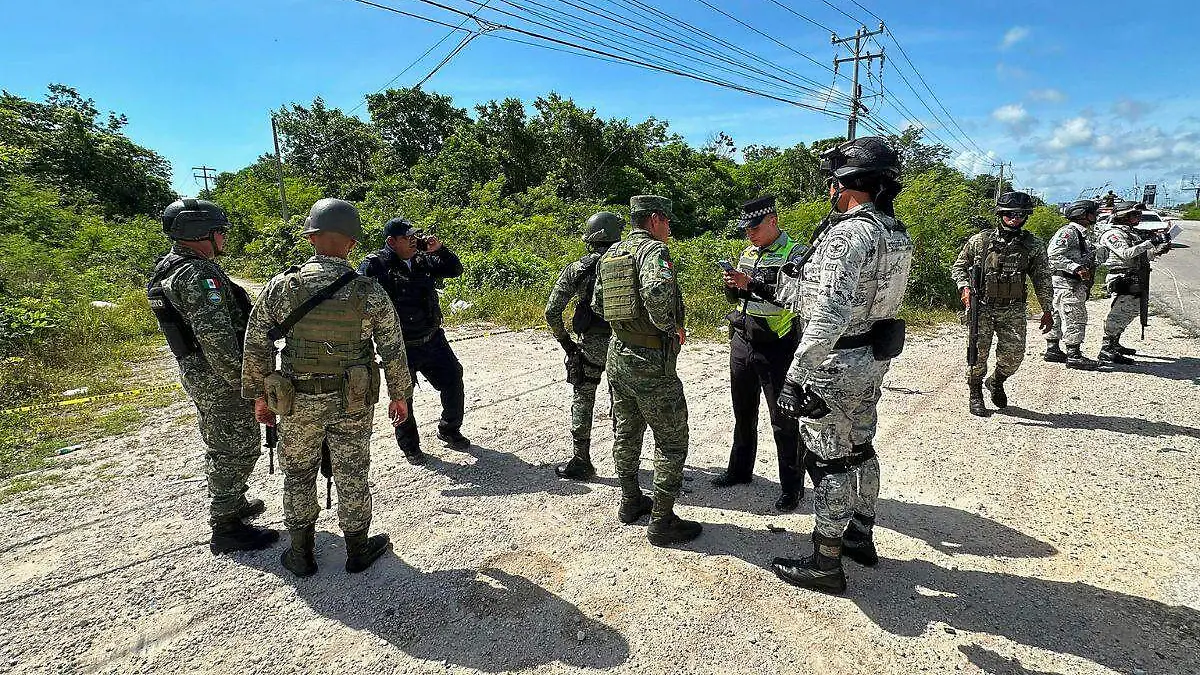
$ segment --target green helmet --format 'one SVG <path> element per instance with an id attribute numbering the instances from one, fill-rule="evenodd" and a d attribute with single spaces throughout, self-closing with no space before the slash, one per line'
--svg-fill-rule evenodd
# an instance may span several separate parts
<path id="1" fill-rule="evenodd" d="M 312 207 L 301 234 L 305 235 L 321 232 L 339 232 L 359 242 L 362 238 L 362 223 L 358 211 L 354 205 L 346 201 L 333 198 L 325 198 L 316 202 Z"/>
<path id="2" fill-rule="evenodd" d="M 602 211 L 595 214 L 588 219 L 585 232 L 582 239 L 585 243 L 592 244 L 614 243 L 620 240 L 621 233 L 625 224 L 622 218 L 617 214 L 606 211 Z"/>
<path id="3" fill-rule="evenodd" d="M 172 240 L 191 241 L 201 241 L 209 238 L 215 230 L 223 231 L 231 227 L 225 213 L 219 206 L 209 201 L 185 198 L 174 202 L 165 209 L 161 216 L 163 232 Z"/>

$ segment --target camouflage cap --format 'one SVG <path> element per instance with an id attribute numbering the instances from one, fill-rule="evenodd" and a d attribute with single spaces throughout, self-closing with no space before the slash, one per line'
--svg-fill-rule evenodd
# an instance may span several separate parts
<path id="1" fill-rule="evenodd" d="M 662 212 L 668 219 L 673 218 L 672 201 L 664 197 L 652 195 L 637 195 L 630 198 L 630 215 L 635 218 L 640 215 L 652 212 Z"/>

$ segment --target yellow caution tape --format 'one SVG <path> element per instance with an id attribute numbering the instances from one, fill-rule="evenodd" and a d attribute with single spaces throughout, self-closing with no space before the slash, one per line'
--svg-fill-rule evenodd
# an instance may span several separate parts
<path id="1" fill-rule="evenodd" d="M 110 401 L 134 397 L 150 393 L 180 388 L 179 383 L 167 384 L 113 393 L 69 399 L 48 403 L 0 410 L 0 414 L 17 413 L 77 405 Z"/>
<path id="2" fill-rule="evenodd" d="M 451 343 L 474 339 L 483 338 L 509 333 L 520 332 L 529 329 L 527 328 L 522 328 L 518 329 L 509 329 L 497 331 L 486 332 L 484 333 L 450 339 L 446 342 Z"/>

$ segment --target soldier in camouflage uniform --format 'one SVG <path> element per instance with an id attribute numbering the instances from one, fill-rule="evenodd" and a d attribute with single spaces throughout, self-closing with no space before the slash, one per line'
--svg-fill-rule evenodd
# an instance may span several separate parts
<path id="1" fill-rule="evenodd" d="M 1081 346 L 1085 336 L 1088 318 L 1086 304 L 1094 279 L 1096 264 L 1095 248 L 1090 239 L 1090 232 L 1096 221 L 1100 204 L 1091 200 L 1080 200 L 1067 207 L 1065 214 L 1070 222 L 1055 233 L 1047 249 L 1048 261 L 1053 273 L 1053 309 L 1054 327 L 1047 336 L 1047 348 L 1044 354 L 1044 361 L 1066 363 L 1068 368 L 1095 370 L 1099 363 L 1082 355 Z M 1060 339 L 1065 342 L 1066 352 L 1059 347 Z"/>
<path id="2" fill-rule="evenodd" d="M 307 235 L 317 253 L 301 265 L 289 268 L 269 281 L 250 314 L 242 374 L 242 395 L 255 401 L 255 412 L 261 422 L 274 425 L 277 413 L 283 418 L 279 451 L 284 475 L 284 514 L 292 545 L 282 556 L 282 564 L 300 578 L 317 572 L 314 551 L 315 523 L 320 511 L 315 483 L 324 445 L 330 456 L 334 483 L 338 492 L 338 519 L 346 540 L 346 572 L 362 572 L 391 547 L 386 533 L 367 538 L 372 516 L 372 501 L 368 481 L 373 413 L 380 392 L 380 371 L 374 356 L 379 353 L 390 400 L 388 411 L 394 426 L 406 420 L 412 389 L 403 336 L 390 298 L 374 278 L 359 276 L 345 258 L 362 234 L 361 220 L 353 205 L 338 199 L 322 199 L 313 205 L 302 234 Z M 275 339 L 284 338 L 280 372 L 275 372 Z"/>
<path id="3" fill-rule="evenodd" d="M 259 430 L 252 405 L 240 398 L 239 386 L 243 336 L 250 308 L 249 296 L 227 276 L 214 259 L 223 249 L 228 223 L 224 212 L 216 205 L 205 200 L 185 199 L 170 204 L 162 215 L 163 230 L 174 242 L 171 251 L 158 261 L 147 286 L 148 300 L 179 366 L 182 385 L 197 407 L 200 433 L 207 448 L 205 465 L 210 504 L 211 550 L 214 554 L 267 548 L 280 538 L 277 531 L 247 526 L 241 519 L 261 514 L 266 508 L 261 499 L 246 500 L 247 481 L 260 454 Z"/>
<path id="4" fill-rule="evenodd" d="M 840 558 L 842 554 L 868 566 L 879 561 L 872 537 L 881 472 L 873 443 L 877 424 L 877 405 L 884 376 L 903 345 L 904 323 L 895 319 L 907 286 L 913 247 L 903 224 L 894 218 L 893 200 L 901 188 L 899 158 L 881 137 L 862 137 L 840 145 L 822 155 L 822 168 L 830 180 L 831 213 L 814 234 L 814 249 L 783 267 L 776 298 L 799 316 L 805 326 L 777 402 L 782 413 L 801 419 L 806 452 L 805 464 L 814 485 L 813 555 L 800 559 L 775 558 L 771 569 L 788 584 L 831 593 L 843 593 L 847 585 Z"/>
<path id="5" fill-rule="evenodd" d="M 969 409 L 972 415 L 983 416 L 988 413 L 981 392 L 985 384 L 991 392 L 993 404 L 1000 408 L 1007 407 L 1007 394 L 1003 383 L 1018 370 L 1024 357 L 1027 319 L 1026 276 L 1030 279 L 1043 312 L 1040 322 L 1041 332 L 1046 333 L 1053 327 L 1051 275 L 1045 245 L 1040 239 L 1022 228 L 1036 205 L 1031 197 L 1023 192 L 1008 192 L 999 197 L 996 209 L 999 220 L 997 227 L 972 236 L 961 251 L 951 270 L 951 276 L 958 285 L 964 307 L 970 303 L 970 269 L 976 265 L 983 265 L 984 285 L 980 298 L 978 345 L 979 358 L 977 364 L 968 370 Z M 996 365 L 992 376 L 984 382 L 993 335 L 996 339 Z"/>
<path id="6" fill-rule="evenodd" d="M 682 485 L 682 472 L 688 449 L 687 408 L 682 385 L 676 371 L 679 350 L 686 338 L 683 301 L 666 242 L 670 237 L 671 201 L 659 196 L 642 195 L 630 198 L 632 231 L 601 256 L 592 309 L 611 324 L 613 332 L 606 363 L 611 390 L 614 422 L 614 463 L 623 494 L 617 517 L 628 525 L 650 513 L 647 537 L 652 545 L 662 546 L 689 541 L 699 536 L 703 527 L 697 522 L 680 519 L 672 510 Z M 655 442 L 654 497 L 650 498 L 641 492 L 638 476 L 643 437 L 647 425 L 652 430 Z"/>
<path id="7" fill-rule="evenodd" d="M 568 381 L 573 387 L 571 426 L 574 449 L 571 461 L 555 468 L 557 476 L 577 480 L 588 480 L 596 475 L 590 456 L 591 436 L 596 390 L 604 370 L 611 330 L 607 322 L 591 310 L 598 260 L 620 237 L 625 222 L 617 214 L 601 211 L 589 218 L 583 238 L 589 249 L 587 255 L 563 268 L 550 294 L 545 310 L 546 320 L 551 332 L 567 354 L 568 368 Z M 563 312 L 573 297 L 577 301 L 572 321 L 572 330 L 579 342 L 573 340 L 563 321 Z"/>
<path id="8" fill-rule="evenodd" d="M 1106 287 L 1114 297 L 1105 321 L 1103 343 L 1099 355 L 1100 362 L 1124 365 L 1135 363 L 1129 356 L 1136 354 L 1136 350 L 1120 345 L 1120 338 L 1125 329 L 1139 316 L 1142 296 L 1150 290 L 1144 287 L 1143 275 L 1147 274 L 1151 260 L 1171 249 L 1171 242 L 1150 237 L 1145 237 L 1134 228 L 1139 224 L 1144 204 L 1125 201 L 1116 203 L 1108 229 L 1100 236 L 1099 245 L 1104 248 L 1107 267 Z"/>

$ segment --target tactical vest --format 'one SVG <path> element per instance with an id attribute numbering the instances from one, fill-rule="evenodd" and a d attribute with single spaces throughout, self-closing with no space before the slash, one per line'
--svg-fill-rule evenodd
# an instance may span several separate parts
<path id="1" fill-rule="evenodd" d="M 595 313 L 592 307 L 597 271 L 597 267 L 601 254 L 593 252 L 586 255 L 580 260 L 582 273 L 579 279 L 579 289 L 577 301 L 572 320 L 572 330 L 580 336 L 589 331 L 598 331 L 609 332 L 611 328 L 606 320 Z"/>
<path id="2" fill-rule="evenodd" d="M 172 251 L 158 260 L 147 284 L 146 291 L 149 305 L 167 342 L 168 348 L 178 360 L 202 351 L 191 325 L 173 304 L 162 286 L 162 281 L 182 266 L 198 259 Z M 240 348 L 244 348 L 245 330 L 252 304 L 248 293 L 241 287 L 230 280 L 218 266 L 215 276 L 224 288 L 228 289 L 237 311 L 233 318 Z"/>
<path id="3" fill-rule="evenodd" d="M 1129 276 L 1134 277 L 1138 276 L 1143 265 L 1149 266 L 1150 262 L 1148 253 L 1144 252 L 1131 259 L 1123 259 L 1111 255 L 1109 248 L 1102 243 L 1098 248 L 1105 251 L 1105 262 L 1108 262 L 1108 273 L 1109 277 L 1122 276 Z M 1116 229 L 1123 234 L 1125 239 L 1131 241 L 1134 246 L 1140 242 L 1138 235 L 1118 226 L 1112 226 L 1101 235 L 1101 242 L 1109 231 Z"/>
<path id="4" fill-rule="evenodd" d="M 367 274 L 377 280 L 391 299 L 406 340 L 417 340 L 429 335 L 443 324 L 443 317 L 437 290 L 438 281 L 424 269 L 423 253 L 414 257 L 412 270 L 398 255 L 385 256 L 378 252 L 367 255 L 368 265 Z M 384 261 L 391 260 L 390 266 Z"/>
<path id="5" fill-rule="evenodd" d="M 1022 244 L 1028 235 L 1025 231 L 1007 241 L 992 231 L 988 231 L 983 234 L 982 251 L 984 274 L 984 297 L 993 300 L 1022 300 L 1026 298 L 1026 282 L 1025 275 L 1031 261 L 1029 249 Z"/>
<path id="6" fill-rule="evenodd" d="M 350 367 L 374 363 L 373 342 L 361 338 L 366 301 L 370 291 L 369 278 L 350 283 L 350 295 L 347 299 L 331 298 L 313 308 L 285 335 L 285 346 L 281 353 L 282 372 L 289 377 L 297 374 L 319 376 L 342 376 Z M 291 267 L 285 273 L 294 308 L 299 306 L 321 288 L 312 288 L 312 282 L 304 279 L 300 267 Z"/>
<path id="7" fill-rule="evenodd" d="M 642 247 L 651 243 L 651 239 L 626 240 L 614 244 L 599 260 L 599 271 L 603 301 L 604 319 L 609 322 L 616 336 L 626 343 L 652 348 L 661 348 L 663 333 L 649 320 L 640 297 L 640 276 L 635 257 Z"/>
<path id="8" fill-rule="evenodd" d="M 784 232 L 784 243 L 777 247 L 759 251 L 757 247 L 749 246 L 743 252 L 738 263 L 738 270 L 774 289 L 778 281 L 781 267 L 788 262 L 797 243 Z M 793 329 L 793 320 L 796 314 L 781 306 L 753 297 L 742 302 L 741 313 L 761 320 L 773 334 L 779 337 L 787 335 Z"/>

